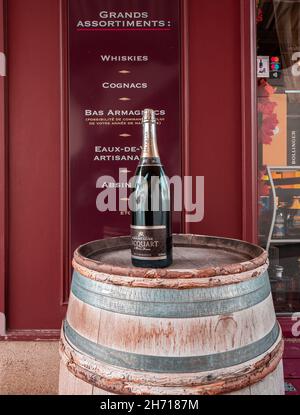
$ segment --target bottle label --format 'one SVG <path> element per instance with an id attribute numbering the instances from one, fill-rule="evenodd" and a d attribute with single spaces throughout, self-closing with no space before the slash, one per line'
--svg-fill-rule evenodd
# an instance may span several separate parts
<path id="1" fill-rule="evenodd" d="M 146 226 L 131 226 L 132 252 L 132 257 L 135 259 L 146 259 L 152 261 L 163 260 L 167 259 L 167 226 L 154 226 L 150 227 Z"/>

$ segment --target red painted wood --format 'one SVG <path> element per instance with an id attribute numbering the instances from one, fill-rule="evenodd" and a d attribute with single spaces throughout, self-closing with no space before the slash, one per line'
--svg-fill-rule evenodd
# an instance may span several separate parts
<path id="1" fill-rule="evenodd" d="M 189 61 L 189 4 L 188 0 L 182 0 L 181 5 L 181 23 L 182 27 L 181 34 L 181 76 L 182 92 L 181 94 L 182 116 L 182 168 L 183 176 L 190 176 L 190 161 L 189 142 L 190 132 L 189 134 L 190 108 L 189 103 L 190 97 L 189 84 L 190 80 L 189 76 L 190 72 Z M 185 217 L 186 213 L 183 209 L 182 216 L 182 233 L 191 233 L 190 224 L 186 222 Z"/>
<path id="2" fill-rule="evenodd" d="M 297 339 L 297 337 L 300 341 L 300 315 L 297 317 L 293 316 L 289 317 L 279 317 L 278 320 L 281 326 L 283 334 L 283 337 L 287 339 Z"/>
<path id="3" fill-rule="evenodd" d="M 296 390 L 294 391 L 286 392 L 287 395 L 300 395 L 300 339 L 292 339 L 286 339 L 285 341 L 284 360 L 283 358 L 285 378 L 286 383 L 291 384 Z"/>
<path id="4" fill-rule="evenodd" d="M 62 203 L 61 186 L 62 174 L 61 167 L 61 117 L 60 112 L 61 98 L 60 37 L 60 1 L 56 0 L 9 0 L 7 9 L 8 27 L 7 31 L 8 51 L 8 68 L 9 78 L 8 82 L 9 136 L 9 191 L 8 292 L 7 300 L 8 326 L 9 330 L 28 329 L 56 329 L 60 327 L 64 312 L 61 302 L 61 283 L 63 276 L 61 241 L 62 237 L 61 216 Z"/>
<path id="5" fill-rule="evenodd" d="M 61 97 L 60 104 L 61 158 L 61 223 L 61 265 L 63 274 L 61 280 L 61 297 L 62 304 L 67 305 L 69 296 L 72 270 L 70 265 L 72 260 L 71 244 L 69 236 L 70 234 L 70 210 L 69 201 L 70 199 L 69 182 L 69 122 L 68 118 L 69 110 L 68 66 L 68 27 L 67 23 L 68 15 L 68 0 L 60 0 L 60 82 L 60 95 Z"/>
<path id="6" fill-rule="evenodd" d="M 9 329 L 59 329 L 64 310 L 60 303 L 65 302 L 68 292 L 68 263 L 67 182 L 66 105 L 65 64 L 60 61 L 65 54 L 60 22 L 63 17 L 60 0 L 9 0 L 8 4 L 9 92 L 9 147 L 9 214 L 8 269 L 9 278 L 7 304 Z M 200 2 L 196 0 L 185 0 L 185 19 L 189 22 L 185 59 L 189 54 L 189 90 L 185 88 L 185 98 L 188 103 L 185 112 L 185 149 L 185 171 L 193 175 L 204 175 L 206 184 L 205 203 L 206 216 L 203 222 L 187 226 L 189 232 L 213 234 L 252 240 L 255 227 L 254 211 L 257 199 L 253 191 L 255 185 L 251 171 L 255 170 L 255 149 L 250 142 L 253 126 L 250 115 L 246 115 L 249 86 L 247 82 L 248 74 L 242 80 L 241 71 L 247 70 L 251 57 L 248 47 L 252 37 L 247 37 L 251 17 L 247 12 L 250 1 L 225 0 L 221 2 Z M 4 226 L 3 202 L 4 194 L 0 192 L 0 226 Z M 0 307 L 4 305 L 2 285 L 4 272 L 0 268 Z M 2 238 L 0 255 L 4 254 Z M 241 45 L 241 30 L 245 37 Z M 2 95 L 0 90 L 0 117 Z M 0 128 L 0 144 L 3 136 Z M 244 114 L 241 118 L 241 103 Z M 241 101 L 242 92 L 245 98 Z"/>
<path id="7" fill-rule="evenodd" d="M 299 361 L 300 363 L 300 359 L 284 359 L 283 364 L 284 362 L 284 368 L 285 378 L 288 379 L 300 379 L 300 366 Z"/>
<path id="8" fill-rule="evenodd" d="M 190 224 L 190 231 L 196 233 L 241 238 L 243 229 L 242 209 L 243 205 L 242 190 L 242 143 L 241 100 L 241 57 L 240 4 L 235 0 L 225 0 L 221 2 L 209 1 L 189 0 L 189 22 L 190 80 L 190 126 L 189 143 L 190 171 L 193 176 L 205 176 L 205 219 L 200 223 Z"/>
<path id="9" fill-rule="evenodd" d="M 258 215 L 258 198 L 257 173 L 258 169 L 257 162 L 257 138 L 256 77 L 256 35 L 255 2 L 252 0 L 241 0 L 241 73 L 242 77 L 241 90 L 242 104 L 241 108 L 242 124 L 242 169 L 243 191 L 243 239 L 253 243 L 257 243 Z"/>
<path id="10" fill-rule="evenodd" d="M 6 150 L 5 141 L 5 78 L 0 76 L 0 313 L 6 313 L 5 312 L 5 283 L 6 245 L 5 243 L 6 233 L 6 171 L 5 148 Z M 4 28 L 4 5 L 3 0 L 0 0 L 0 52 L 5 53 Z M 5 329 L 5 320 L 2 314 L 2 319 L 0 315 L 0 336 Z"/>
<path id="11" fill-rule="evenodd" d="M 300 339 L 297 341 L 286 339 L 285 341 L 284 358 L 287 359 L 299 359 L 299 363 L 300 361 Z"/>

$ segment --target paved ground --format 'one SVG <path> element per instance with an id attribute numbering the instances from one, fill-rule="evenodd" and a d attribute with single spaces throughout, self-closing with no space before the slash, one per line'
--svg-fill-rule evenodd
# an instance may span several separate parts
<path id="1" fill-rule="evenodd" d="M 59 361 L 58 342 L 0 342 L 0 395 L 53 395 L 58 393 Z"/>

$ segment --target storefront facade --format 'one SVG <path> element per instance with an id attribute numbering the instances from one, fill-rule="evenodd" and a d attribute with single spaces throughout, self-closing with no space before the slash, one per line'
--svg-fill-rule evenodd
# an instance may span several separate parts
<path id="1" fill-rule="evenodd" d="M 274 34 L 284 19 L 292 23 L 290 10 L 278 9 L 277 1 L 259 2 L 252 0 L 229 0 L 218 2 L 187 0 L 180 3 L 180 140 L 176 150 L 181 154 L 181 176 L 205 176 L 205 217 L 201 222 L 185 223 L 183 214 L 179 221 L 178 231 L 199 234 L 215 235 L 245 240 L 266 246 L 272 254 L 272 281 L 275 303 L 287 336 L 291 335 L 290 314 L 299 311 L 297 271 L 297 216 L 293 211 L 297 201 L 298 174 L 296 158 L 288 157 L 289 120 L 297 124 L 297 120 L 292 116 L 297 109 L 295 105 L 291 106 L 292 115 L 288 109 L 289 99 L 297 95 L 285 91 L 297 91 L 297 84 L 285 84 L 290 77 L 282 70 L 291 67 L 284 48 L 289 41 L 288 35 L 274 39 Z M 4 30 L 0 34 L 0 48 L 5 52 L 7 60 L 7 77 L 0 77 L 1 155 L 1 190 L 0 311 L 6 318 L 2 318 L 1 334 L 9 339 L 58 338 L 61 322 L 65 315 L 71 279 L 70 206 L 69 74 L 68 49 L 68 2 L 64 0 L 8 0 L 0 0 L 0 7 Z M 260 112 L 263 103 L 272 108 L 271 117 L 276 122 L 274 127 L 267 125 L 267 116 Z M 280 121 L 280 132 L 276 131 L 283 147 L 274 149 L 274 132 Z M 277 218 L 276 201 L 281 208 L 281 216 Z M 289 28 L 292 36 L 298 21 Z M 275 159 L 278 152 L 285 160 Z M 257 77 L 257 70 L 267 71 Z M 293 44 L 293 53 L 297 52 L 297 44 Z M 280 273 L 289 277 L 281 280 Z M 269 105 L 267 99 L 277 103 Z M 274 226 L 278 228 L 274 238 Z M 262 130 L 270 133 L 263 136 Z"/>

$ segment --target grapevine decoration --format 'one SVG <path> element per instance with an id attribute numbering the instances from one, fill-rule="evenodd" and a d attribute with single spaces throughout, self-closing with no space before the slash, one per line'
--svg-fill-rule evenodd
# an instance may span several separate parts
<path id="1" fill-rule="evenodd" d="M 264 79 L 260 79 L 258 85 L 258 98 L 259 96 L 258 105 L 258 142 L 265 145 L 269 145 L 272 143 L 274 136 L 274 132 L 278 126 L 279 122 L 277 115 L 275 111 L 276 109 L 277 103 L 271 100 L 271 96 L 276 92 L 276 88 L 274 88 Z M 269 191 L 268 186 L 264 182 L 263 178 L 267 173 L 266 166 L 262 166 L 259 172 L 258 178 L 259 180 L 259 196 L 267 196 Z"/>
<path id="2" fill-rule="evenodd" d="M 271 144 L 274 136 L 274 131 L 278 125 L 279 122 L 275 110 L 277 104 L 269 98 L 276 92 L 276 88 L 274 88 L 264 79 L 260 79 L 258 87 L 258 94 L 259 98 L 258 103 L 258 139 L 260 143 L 265 144 Z"/>

